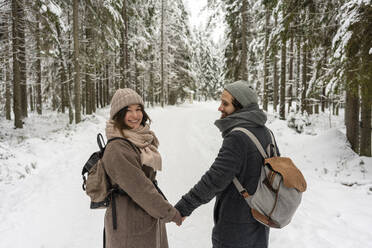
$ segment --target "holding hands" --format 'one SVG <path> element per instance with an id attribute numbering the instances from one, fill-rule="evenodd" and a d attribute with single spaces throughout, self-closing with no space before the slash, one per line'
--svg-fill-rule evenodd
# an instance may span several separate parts
<path id="1" fill-rule="evenodd" d="M 174 222 L 177 226 L 181 226 L 183 222 L 186 218 L 186 216 L 182 217 L 178 210 L 177 210 L 175 215 L 172 220 L 172 222 Z"/>

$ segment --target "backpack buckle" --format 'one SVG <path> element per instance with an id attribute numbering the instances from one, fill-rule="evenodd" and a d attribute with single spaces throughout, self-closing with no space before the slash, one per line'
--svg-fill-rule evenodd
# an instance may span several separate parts
<path id="1" fill-rule="evenodd" d="M 244 198 L 248 198 L 250 196 L 246 189 L 242 190 L 240 193 Z"/>

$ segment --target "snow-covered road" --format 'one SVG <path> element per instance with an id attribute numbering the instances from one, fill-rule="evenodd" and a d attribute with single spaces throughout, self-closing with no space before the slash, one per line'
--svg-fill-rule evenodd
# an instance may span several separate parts
<path id="1" fill-rule="evenodd" d="M 89 210 L 89 199 L 81 189 L 81 168 L 91 153 L 98 149 L 94 138 L 98 132 L 104 133 L 105 121 L 108 111 L 107 107 L 79 125 L 63 128 L 19 142 L 0 143 L 0 152 L 12 149 L 12 157 L 5 159 L 0 156 L 0 163 L 27 163 L 34 161 L 26 177 L 21 180 L 12 180 L 6 183 L 2 182 L 0 172 L 0 248 L 86 248 L 102 247 L 103 210 Z M 280 230 L 272 230 L 270 238 L 270 247 L 290 248 L 295 247 L 321 248 L 336 247 L 372 247 L 372 160 L 355 156 L 347 146 L 344 135 L 339 128 L 325 130 L 322 117 L 314 121 L 314 132 L 319 135 L 298 134 L 287 128 L 285 123 L 270 116 L 268 125 L 275 133 L 282 155 L 291 157 L 304 174 L 308 184 L 308 191 L 304 193 L 303 202 L 290 225 Z M 219 116 L 217 102 L 185 104 L 178 107 L 152 108 L 147 111 L 153 121 L 152 127 L 160 141 L 160 151 L 163 157 L 163 169 L 158 178 L 161 187 L 171 203 L 174 203 L 195 184 L 212 163 L 222 143 L 221 135 L 213 123 Z M 173 224 L 167 225 L 170 248 L 202 248 L 211 247 L 212 212 L 214 199 L 208 204 L 200 207 L 179 227 Z M 34 121 L 32 126 L 37 134 L 42 132 L 43 126 Z"/>

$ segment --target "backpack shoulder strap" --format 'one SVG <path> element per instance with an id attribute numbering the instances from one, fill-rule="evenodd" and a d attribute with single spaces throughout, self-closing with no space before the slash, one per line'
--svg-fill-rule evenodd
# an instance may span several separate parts
<path id="1" fill-rule="evenodd" d="M 244 128 L 238 127 L 235 128 L 231 130 L 231 132 L 236 131 L 240 131 L 246 134 L 251 140 L 255 145 L 260 153 L 264 159 L 269 157 L 267 155 L 261 144 L 257 138 L 253 133 L 248 130 Z M 245 188 L 244 188 L 236 177 L 234 177 L 233 180 L 233 182 L 238 191 L 243 197 L 247 202 L 250 206 L 249 198 L 251 198 L 251 197 Z"/>
<path id="2" fill-rule="evenodd" d="M 122 140 L 126 140 L 127 142 L 127 139 L 122 137 L 113 137 L 115 138 L 108 139 L 107 144 L 106 145 L 111 142 L 115 140 L 120 140 L 118 139 Z"/>
<path id="3" fill-rule="evenodd" d="M 260 153 L 263 157 L 265 159 L 269 157 L 267 155 L 261 144 L 257 138 L 253 133 L 248 130 L 244 128 L 238 127 L 235 128 L 231 130 L 233 131 L 230 132 L 236 131 L 240 131 L 244 133 L 250 138 L 257 148 Z"/>
<path id="4" fill-rule="evenodd" d="M 243 198 L 247 199 L 251 197 L 245 188 L 244 188 L 236 177 L 234 177 L 233 180 L 233 182 L 235 186 L 238 191 L 243 197 Z"/>
<path id="5" fill-rule="evenodd" d="M 103 137 L 101 133 L 98 133 L 97 136 L 97 143 L 100 149 L 100 151 L 103 155 L 104 149 L 106 145 L 104 141 Z"/>
<path id="6" fill-rule="evenodd" d="M 125 138 L 121 137 L 116 137 L 112 138 L 108 140 L 106 145 L 108 145 L 111 141 L 118 140 L 118 139 L 126 141 L 133 149 L 136 153 L 140 154 L 141 152 L 138 147 L 134 145 L 131 141 Z"/>
<path id="7" fill-rule="evenodd" d="M 269 157 L 272 157 L 271 148 L 272 147 L 273 149 L 272 150 L 274 154 L 275 157 L 278 157 L 278 152 L 276 142 L 272 131 L 268 128 L 266 128 L 270 134 L 271 138 L 271 143 L 267 148 L 267 155 L 268 153 Z"/>

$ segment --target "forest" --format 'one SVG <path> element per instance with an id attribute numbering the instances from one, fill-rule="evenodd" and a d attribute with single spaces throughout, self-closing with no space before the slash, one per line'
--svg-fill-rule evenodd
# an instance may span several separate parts
<path id="1" fill-rule="evenodd" d="M 116 89 L 128 87 L 137 91 L 149 106 L 175 105 L 192 99 L 197 101 L 218 100 L 224 85 L 240 79 L 245 80 L 255 88 L 259 94 L 261 107 L 267 112 L 271 107 L 281 120 L 288 119 L 291 113 L 301 115 L 315 115 L 322 112 L 337 115 L 344 111 L 347 138 L 353 150 L 363 156 L 371 156 L 372 56 L 372 0 L 259 0 L 209 0 L 203 10 L 209 13 L 207 26 L 191 27 L 189 11 L 182 0 L 33 0 L 0 0 L 0 121 L 12 120 L 15 128 L 28 128 L 23 127 L 31 113 L 42 115 L 45 109 L 68 114 L 70 124 L 82 122 L 84 116 L 95 114 L 97 109 L 107 106 Z M 217 40 L 213 39 L 213 32 L 223 26 L 225 34 Z"/>

